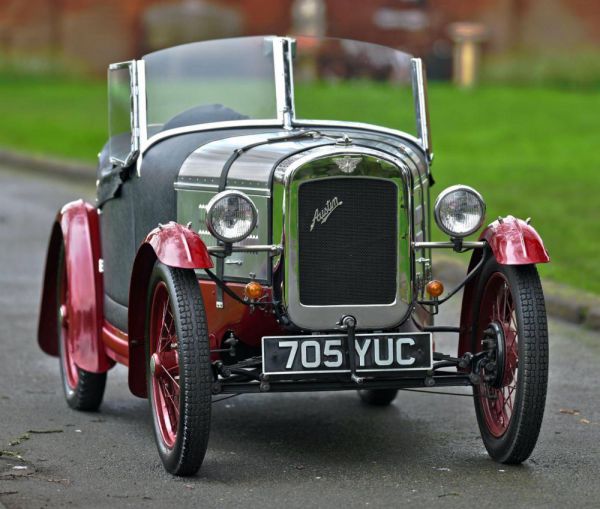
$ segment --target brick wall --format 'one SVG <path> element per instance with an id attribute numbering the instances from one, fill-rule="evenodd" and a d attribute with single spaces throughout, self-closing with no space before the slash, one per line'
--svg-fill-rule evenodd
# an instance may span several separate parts
<path id="1" fill-rule="evenodd" d="M 294 31 L 293 5 L 296 0 L 0 0 L 0 52 L 16 54 L 57 51 L 67 58 L 96 72 L 103 72 L 109 62 L 138 57 L 146 51 L 181 42 L 221 36 L 261 34 L 286 34 Z M 569 50 L 585 46 L 600 45 L 600 2 L 583 0 L 319 0 L 324 4 L 327 15 L 325 30 L 327 35 L 365 40 L 401 48 L 425 57 L 444 59 L 451 53 L 447 25 L 455 21 L 479 21 L 486 24 L 489 33 L 486 51 L 499 53 L 516 49 L 540 51 Z"/>

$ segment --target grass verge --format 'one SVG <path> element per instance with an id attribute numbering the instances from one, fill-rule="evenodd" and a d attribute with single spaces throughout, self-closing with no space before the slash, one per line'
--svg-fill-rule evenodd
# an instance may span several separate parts
<path id="1" fill-rule="evenodd" d="M 446 186 L 458 183 L 472 185 L 482 193 L 488 205 L 488 220 L 507 214 L 533 218 L 533 224 L 545 240 L 553 262 L 540 268 L 543 276 L 600 294 L 600 267 L 596 260 L 600 245 L 600 198 L 595 194 L 600 187 L 600 159 L 594 150 L 599 135 L 596 112 L 600 110 L 600 92 L 506 86 L 486 86 L 470 91 L 461 91 L 443 83 L 430 86 L 430 107 L 435 158 L 433 170 L 437 183 L 433 190 L 434 196 Z M 0 78 L 0 145 L 24 151 L 72 158 L 92 162 L 106 139 L 107 113 L 105 84 L 101 82 L 69 80 L 57 78 L 4 77 Z M 389 126 L 410 125 L 410 107 L 399 108 L 382 100 L 380 87 L 350 87 L 343 89 L 322 85 L 301 98 L 303 116 L 307 118 L 339 118 L 341 109 L 347 119 L 361 119 Z M 410 100 L 405 93 L 400 100 Z"/>

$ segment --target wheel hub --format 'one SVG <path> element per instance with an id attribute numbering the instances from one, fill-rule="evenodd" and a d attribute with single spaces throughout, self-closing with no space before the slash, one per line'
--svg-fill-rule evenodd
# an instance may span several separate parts
<path id="1" fill-rule="evenodd" d="M 159 354 L 155 353 L 150 357 L 150 370 L 153 376 L 157 374 L 157 370 L 160 371 L 160 364 L 161 366 Z"/>
<path id="2" fill-rule="evenodd" d="M 492 387 L 499 388 L 503 386 L 506 358 L 506 340 L 504 330 L 501 324 L 496 321 L 492 321 L 484 332 L 484 338 L 482 341 L 483 350 L 488 352 L 488 361 L 485 367 L 485 378 L 487 383 Z"/>

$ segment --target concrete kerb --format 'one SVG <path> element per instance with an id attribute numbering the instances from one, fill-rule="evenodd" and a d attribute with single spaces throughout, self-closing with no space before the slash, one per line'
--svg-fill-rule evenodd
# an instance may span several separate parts
<path id="1" fill-rule="evenodd" d="M 543 285 L 548 313 L 552 316 L 600 332 L 600 297 L 584 292 L 568 286 L 544 280 Z M 24 169 L 45 174 L 55 175 L 62 178 L 73 179 L 86 183 L 95 183 L 95 165 L 61 160 L 38 156 L 32 156 L 0 148 L 0 164 Z M 460 261 L 446 255 L 436 254 L 433 264 L 435 276 L 449 286 L 457 285 L 466 273 L 467 259 Z"/>
<path id="2" fill-rule="evenodd" d="M 76 180 L 82 183 L 94 183 L 96 178 L 95 166 L 92 164 L 69 161 L 45 157 L 46 156 L 34 156 L 0 148 L 0 164 L 7 166 L 59 177 L 71 180 Z"/>
<path id="3" fill-rule="evenodd" d="M 542 281 L 548 315 L 579 325 L 591 330 L 600 331 L 600 297 L 574 288 L 547 280 Z M 439 279 L 448 286 L 452 287 L 460 282 L 466 273 L 468 257 L 463 262 L 447 255 L 436 254 L 433 261 L 434 276 Z"/>

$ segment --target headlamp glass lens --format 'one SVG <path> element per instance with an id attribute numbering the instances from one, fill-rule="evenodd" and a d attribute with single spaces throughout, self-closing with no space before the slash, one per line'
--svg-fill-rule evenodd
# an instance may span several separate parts
<path id="1" fill-rule="evenodd" d="M 216 201 L 211 209 L 210 218 L 211 227 L 215 234 L 223 240 L 234 242 L 244 239 L 250 234 L 256 223 L 256 211 L 249 199 L 241 195 L 235 194 L 229 194 Z"/>
<path id="2" fill-rule="evenodd" d="M 478 195 L 467 188 L 460 188 L 450 192 L 441 198 L 438 204 L 437 216 L 440 228 L 449 234 L 457 237 L 461 237 L 469 235 L 478 229 L 482 223 L 485 211 L 484 204 Z"/>

